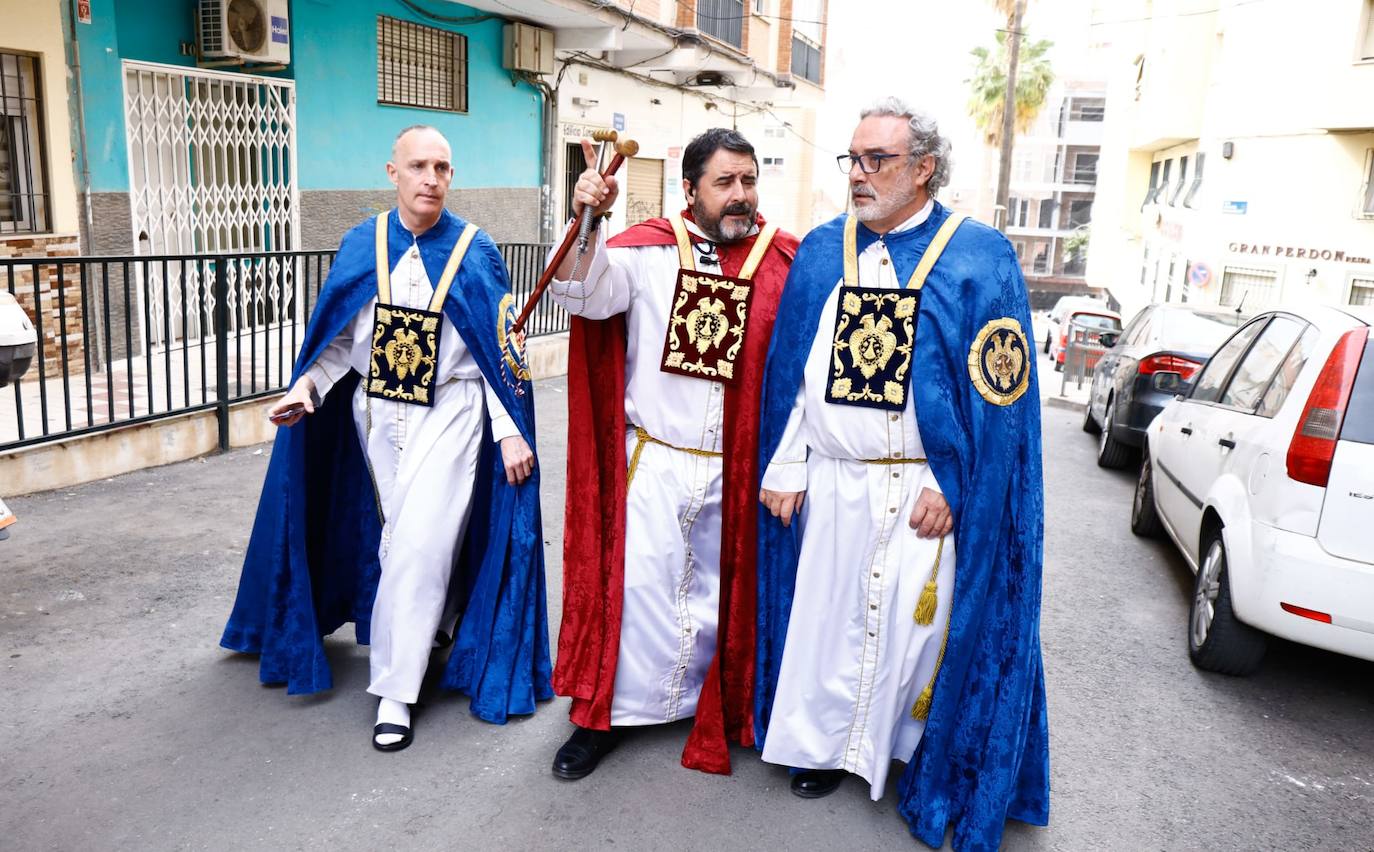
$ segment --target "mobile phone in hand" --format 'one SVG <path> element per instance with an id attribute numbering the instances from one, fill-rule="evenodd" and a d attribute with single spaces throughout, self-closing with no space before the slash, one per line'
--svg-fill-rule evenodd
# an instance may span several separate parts
<path id="1" fill-rule="evenodd" d="M 269 414 L 269 420 L 274 423 L 282 423 L 292 418 L 297 414 L 304 410 L 304 403 L 294 403 L 281 411 L 273 414 Z"/>

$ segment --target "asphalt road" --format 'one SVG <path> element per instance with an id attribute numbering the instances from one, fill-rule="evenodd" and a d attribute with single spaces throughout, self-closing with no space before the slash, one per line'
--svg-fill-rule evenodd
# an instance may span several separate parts
<path id="1" fill-rule="evenodd" d="M 824 800 L 803 801 L 788 794 L 786 772 L 737 749 L 733 776 L 707 776 L 678 766 L 687 728 L 680 724 L 636 735 L 581 783 L 552 778 L 547 766 L 568 730 L 565 700 L 545 704 L 535 716 L 497 728 L 472 719 L 462 698 L 439 694 L 416 715 L 416 744 L 400 754 L 378 754 L 367 742 L 376 702 L 366 694 L 367 658 L 344 631 L 327 642 L 337 684 L 330 694 L 301 698 L 258 684 L 255 659 L 225 653 L 215 644 L 231 603 L 269 448 L 256 447 L 61 491 L 8 500 L 21 520 L 0 552 L 0 849 L 440 848 L 445 849 L 918 848 L 894 810 L 893 793 L 873 804 L 857 782 Z M 1187 661 L 1184 634 L 1190 578 L 1184 563 L 1163 543 L 1136 540 L 1126 527 L 1134 474 L 1101 471 L 1074 410 L 1044 408 L 1047 508 L 1043 636 L 1051 717 L 1053 791 L 1050 827 L 1009 826 L 1008 849 L 1374 849 L 1374 665 L 1277 642 L 1259 674 L 1243 680 L 1198 673 Z M 552 618 L 559 614 L 564 400 L 561 382 L 545 382 L 539 397 Z"/>

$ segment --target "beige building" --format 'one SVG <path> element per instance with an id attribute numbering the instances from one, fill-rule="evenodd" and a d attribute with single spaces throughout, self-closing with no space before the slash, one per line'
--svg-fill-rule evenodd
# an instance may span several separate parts
<path id="1" fill-rule="evenodd" d="M 1374 0 L 1267 0 L 1116 0 L 1095 10 L 1095 22 L 1113 43 L 1087 275 L 1089 284 L 1107 289 L 1128 315 L 1151 301 L 1171 300 L 1257 309 L 1283 301 L 1374 304 Z"/>
<path id="2" fill-rule="evenodd" d="M 711 127 L 735 127 L 754 144 L 760 163 L 760 213 L 786 229 L 802 235 L 813 225 L 816 111 L 823 97 L 826 0 L 616 0 L 611 4 L 582 0 L 471 0 L 467 5 L 521 20 L 551 34 L 552 56 L 541 77 L 554 90 L 553 138 L 549 140 L 545 237 L 551 239 L 570 215 L 569 192 L 586 163 L 578 141 L 598 129 L 614 129 L 639 143 L 640 150 L 620 174 L 622 191 L 611 219 L 612 234 L 639 221 L 672 212 L 683 205 L 681 162 L 683 149 L 693 136 Z"/>

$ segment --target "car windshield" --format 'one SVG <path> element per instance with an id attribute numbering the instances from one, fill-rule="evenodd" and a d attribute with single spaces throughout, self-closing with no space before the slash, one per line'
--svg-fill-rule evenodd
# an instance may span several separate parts
<path id="1" fill-rule="evenodd" d="M 1119 319 L 1096 314 L 1079 313 L 1071 316 L 1071 322 L 1083 327 L 1101 330 L 1119 330 L 1121 326 Z"/>
<path id="2" fill-rule="evenodd" d="M 1187 310 L 1169 310 L 1162 315 L 1159 347 L 1165 349 L 1211 353 L 1231 334 L 1238 328 L 1239 323 L 1234 315 L 1198 312 Z"/>

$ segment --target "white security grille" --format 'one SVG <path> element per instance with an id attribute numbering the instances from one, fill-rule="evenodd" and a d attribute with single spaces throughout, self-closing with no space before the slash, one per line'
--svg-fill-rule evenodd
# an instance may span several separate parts
<path id="1" fill-rule="evenodd" d="M 1352 279 L 1349 301 L 1349 305 L 1364 306 L 1374 306 L 1374 278 L 1361 278 L 1357 277 Z"/>
<path id="2" fill-rule="evenodd" d="M 1277 272 L 1271 269 L 1265 269 L 1228 266 L 1224 269 L 1220 299 L 1220 305 L 1229 307 L 1239 305 L 1244 298 L 1243 307 L 1248 310 L 1256 309 L 1274 304 L 1279 299 L 1279 288 Z"/>
<path id="3" fill-rule="evenodd" d="M 133 238 L 138 255 L 230 253 L 298 249 L 299 218 L 294 81 L 124 61 L 125 100 Z M 147 293 L 145 339 L 155 345 L 204 334 L 201 324 L 214 315 L 209 282 L 199 280 L 210 265 L 191 264 L 183 277 L 179 264 L 166 268 L 156 263 L 138 267 L 140 299 Z M 289 264 L 261 258 L 236 261 L 229 270 L 231 328 L 259 328 L 293 318 L 296 294 Z"/>

